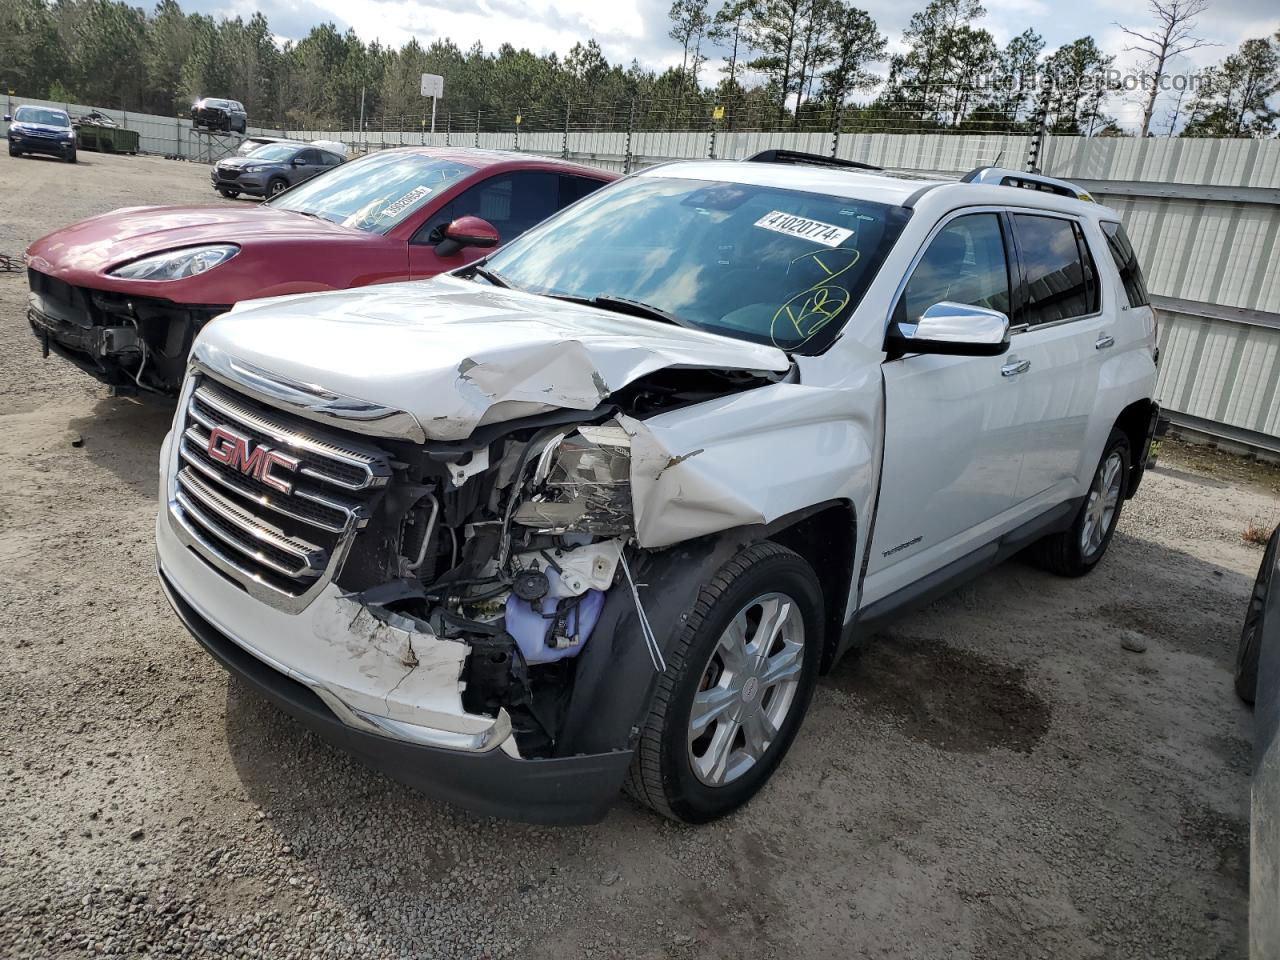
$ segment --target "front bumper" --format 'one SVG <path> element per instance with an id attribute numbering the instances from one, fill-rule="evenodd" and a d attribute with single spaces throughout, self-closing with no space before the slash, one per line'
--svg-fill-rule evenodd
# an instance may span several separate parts
<path id="1" fill-rule="evenodd" d="M 266 178 L 259 174 L 242 174 L 238 177 L 233 179 L 220 177 L 216 169 L 211 172 L 211 182 L 214 190 L 231 190 L 253 196 L 264 196 L 266 192 Z"/>
<path id="2" fill-rule="evenodd" d="M 331 586 L 299 614 L 289 614 L 253 600 L 184 544 L 173 528 L 166 490 L 162 492 L 157 528 L 157 565 L 161 583 L 173 608 L 193 636 L 225 668 L 327 740 L 357 756 L 372 767 L 431 796 L 483 814 L 536 823 L 592 823 L 602 819 L 619 792 L 633 753 L 628 750 L 550 759 L 522 759 L 515 755 L 514 737 L 499 730 L 497 738 L 484 735 L 497 721 L 461 711 L 456 669 L 429 664 L 431 650 L 417 650 L 422 665 L 391 690 L 384 689 L 388 661 L 370 640 L 334 618 L 344 602 Z M 166 442 L 162 464 L 170 453 Z"/>
<path id="3" fill-rule="evenodd" d="M 230 116 L 225 112 L 215 107 L 192 111 L 192 121 L 195 126 L 205 126 L 211 129 L 230 129 Z"/>
<path id="4" fill-rule="evenodd" d="M 48 138 L 29 137 L 15 134 L 11 131 L 9 137 L 10 149 L 25 152 L 60 157 L 67 157 L 75 151 L 75 142 Z"/>

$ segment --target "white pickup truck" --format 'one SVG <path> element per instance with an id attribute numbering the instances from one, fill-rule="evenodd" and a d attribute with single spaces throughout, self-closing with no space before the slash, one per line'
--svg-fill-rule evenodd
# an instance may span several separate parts
<path id="1" fill-rule="evenodd" d="M 1118 215 L 1060 181 L 988 167 L 955 182 L 922 181 L 794 155 L 769 162 L 693 161 L 654 166 L 587 197 L 474 266 L 431 281 L 241 303 L 201 332 L 161 460 L 158 567 L 165 591 L 186 626 L 219 662 L 329 739 L 427 793 L 489 814 L 549 823 L 599 820 L 622 789 L 666 816 L 693 823 L 721 816 L 747 801 L 775 771 L 799 730 L 818 675 L 887 618 L 1026 548 L 1061 575 L 1086 574 L 1104 556 L 1125 500 L 1138 489 L 1156 427 L 1156 320 Z"/>

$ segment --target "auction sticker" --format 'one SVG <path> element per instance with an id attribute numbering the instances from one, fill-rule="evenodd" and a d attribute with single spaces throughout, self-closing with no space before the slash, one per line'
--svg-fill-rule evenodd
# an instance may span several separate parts
<path id="1" fill-rule="evenodd" d="M 783 234 L 813 241 L 829 247 L 837 247 L 852 235 L 854 231 L 826 223 L 798 216 L 781 211 L 771 211 L 755 222 L 755 226 Z"/>
<path id="2" fill-rule="evenodd" d="M 424 197 L 432 193 L 432 188 L 424 186 L 417 186 L 384 209 L 380 215 L 384 217 L 392 217 L 402 212 Z"/>

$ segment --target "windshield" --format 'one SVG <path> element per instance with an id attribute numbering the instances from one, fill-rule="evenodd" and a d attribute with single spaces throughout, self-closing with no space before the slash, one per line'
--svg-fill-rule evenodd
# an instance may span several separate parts
<path id="1" fill-rule="evenodd" d="M 247 155 L 253 159 L 274 162 L 281 162 L 289 160 L 300 148 L 295 144 L 272 143 L 259 146 Z"/>
<path id="2" fill-rule="evenodd" d="M 206 108 L 220 108 L 225 109 L 229 107 L 229 100 L 207 98 L 202 101 L 200 105 Z"/>
<path id="3" fill-rule="evenodd" d="M 329 172 L 293 188 L 270 202 L 275 207 L 312 214 L 331 221 L 373 233 L 385 234 L 429 201 L 431 197 L 473 172 L 475 168 L 459 162 L 415 153 L 385 151 L 334 168 Z"/>
<path id="4" fill-rule="evenodd" d="M 771 187 L 643 175 L 601 190 L 489 258 L 486 267 L 514 288 L 577 299 L 620 298 L 651 306 L 694 328 L 805 353 L 818 353 L 832 342 L 866 290 L 910 213 L 900 207 Z"/>
<path id="5" fill-rule="evenodd" d="M 66 113 L 59 110 L 23 106 L 18 108 L 14 116 L 15 122 L 49 125 L 59 127 L 67 127 L 72 126 Z"/>

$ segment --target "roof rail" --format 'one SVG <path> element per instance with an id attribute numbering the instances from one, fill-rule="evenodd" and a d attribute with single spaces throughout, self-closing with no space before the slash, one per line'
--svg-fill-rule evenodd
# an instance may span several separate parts
<path id="1" fill-rule="evenodd" d="M 1093 197 L 1081 188 L 1067 181 L 1038 174 L 1011 170 L 991 166 L 975 168 L 960 178 L 960 182 L 990 184 L 1035 190 L 1089 202 L 1095 202 Z"/>
<path id="2" fill-rule="evenodd" d="M 882 167 L 857 161 L 782 149 L 769 149 L 745 158 L 745 162 L 752 162 L 790 164 L 799 164 L 874 171 L 883 171 Z"/>

